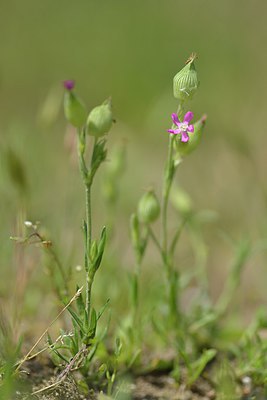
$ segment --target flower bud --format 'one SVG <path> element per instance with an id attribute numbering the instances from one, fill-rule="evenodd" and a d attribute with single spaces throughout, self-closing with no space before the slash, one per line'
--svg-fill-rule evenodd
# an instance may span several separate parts
<path id="1" fill-rule="evenodd" d="M 173 89 L 174 97 L 180 100 L 180 101 L 184 101 L 188 99 L 192 99 L 193 96 L 197 89 L 199 85 L 197 74 L 194 63 L 196 56 L 195 54 L 192 54 L 186 63 L 185 67 L 176 74 L 173 80 Z"/>
<path id="2" fill-rule="evenodd" d="M 188 142 L 183 142 L 180 140 L 176 140 L 175 143 L 175 147 L 177 152 L 180 156 L 184 156 L 189 154 L 195 150 L 198 146 L 201 140 L 203 132 L 207 117 L 206 115 L 203 115 L 201 119 L 197 121 L 194 125 L 194 132 L 188 132 L 189 138 Z"/>
<path id="3" fill-rule="evenodd" d="M 193 204 L 191 199 L 187 192 L 185 192 L 182 188 L 178 187 L 180 188 L 175 187 L 171 194 L 171 200 L 174 207 L 185 217 L 191 214 L 193 208 Z"/>
<path id="4" fill-rule="evenodd" d="M 66 119 L 74 126 L 78 128 L 82 127 L 84 124 L 86 120 L 86 110 L 84 105 L 81 100 L 77 97 L 73 91 L 74 85 L 74 81 L 69 80 L 64 82 L 64 86 L 66 90 L 64 96 L 64 111 Z"/>
<path id="5" fill-rule="evenodd" d="M 138 215 L 141 221 L 145 223 L 151 223 L 155 221 L 158 217 L 160 213 L 160 205 L 158 200 L 153 190 L 149 190 L 148 192 L 144 194 L 142 198 L 140 200 L 138 206 Z"/>
<path id="6" fill-rule="evenodd" d="M 113 118 L 111 106 L 111 99 L 107 99 L 103 104 L 98 106 L 93 109 L 92 110 L 89 115 L 87 121 L 87 133 L 92 136 L 99 137 L 100 137 L 108 133 L 111 128 L 113 120 Z"/>
<path id="7" fill-rule="evenodd" d="M 94 262 L 98 254 L 98 249 L 97 242 L 94 240 L 91 245 L 90 252 L 90 259 L 91 263 L 95 263 Z"/>

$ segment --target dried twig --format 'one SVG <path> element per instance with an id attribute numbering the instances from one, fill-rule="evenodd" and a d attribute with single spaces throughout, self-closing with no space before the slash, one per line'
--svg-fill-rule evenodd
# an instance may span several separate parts
<path id="1" fill-rule="evenodd" d="M 80 287 L 75 294 L 68 303 L 60 312 L 49 325 L 34 345 L 22 360 L 21 360 L 16 369 L 16 371 L 18 371 L 24 362 L 28 360 L 32 352 L 40 342 L 43 338 L 48 332 L 48 331 L 51 327 L 64 312 L 80 295 L 82 291 L 83 287 Z"/>
<path id="2" fill-rule="evenodd" d="M 52 384 L 33 392 L 32 395 L 34 395 L 42 392 L 48 390 L 52 389 L 59 385 L 61 383 L 62 383 L 74 366 L 77 361 L 78 363 L 79 358 L 88 351 L 88 348 L 85 344 L 76 354 L 62 372 L 61 372 L 56 381 Z"/>

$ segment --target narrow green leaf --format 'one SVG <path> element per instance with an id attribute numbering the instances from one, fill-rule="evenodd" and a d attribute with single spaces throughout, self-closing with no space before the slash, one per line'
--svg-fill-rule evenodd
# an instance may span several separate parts
<path id="1" fill-rule="evenodd" d="M 69 360 L 57 350 L 54 348 L 52 348 L 51 351 L 55 354 L 61 359 L 67 363 L 68 365 L 69 361 Z"/>
<path id="2" fill-rule="evenodd" d="M 101 234 L 101 235 L 98 248 L 98 254 L 96 260 L 95 258 L 94 267 L 94 271 L 97 271 L 101 263 L 105 247 L 106 241 L 106 227 L 103 227 Z"/>
<path id="3" fill-rule="evenodd" d="M 85 308 L 84 311 L 84 331 L 87 332 L 88 332 L 89 328 L 89 323 L 88 314 Z"/>
<path id="4" fill-rule="evenodd" d="M 69 313 L 70 313 L 77 324 L 81 330 L 84 335 L 85 331 L 84 333 L 83 323 L 82 321 L 75 311 L 70 308 L 72 307 L 68 307 L 68 309 Z"/>
<path id="5" fill-rule="evenodd" d="M 97 315 L 97 321 L 99 320 L 105 311 L 110 301 L 110 299 L 107 299 L 106 303 L 104 304 L 100 310 Z"/>
<path id="6" fill-rule="evenodd" d="M 49 333 L 47 333 L 47 341 L 49 346 L 52 346 L 53 344 L 52 338 L 51 337 Z"/>
<path id="7" fill-rule="evenodd" d="M 198 360 L 194 362 L 191 366 L 191 371 L 193 371 L 193 374 L 190 376 L 189 381 L 189 385 L 193 384 L 203 371 L 209 362 L 216 356 L 217 352 L 215 349 L 207 349 L 209 350 L 205 350 Z"/>

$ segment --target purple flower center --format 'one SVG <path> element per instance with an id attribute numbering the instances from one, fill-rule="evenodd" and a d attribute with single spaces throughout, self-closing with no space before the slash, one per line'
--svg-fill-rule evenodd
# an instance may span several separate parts
<path id="1" fill-rule="evenodd" d="M 65 89 L 70 91 L 74 88 L 75 84 L 75 81 L 73 80 L 66 80 L 63 82 L 63 86 L 64 84 Z"/>

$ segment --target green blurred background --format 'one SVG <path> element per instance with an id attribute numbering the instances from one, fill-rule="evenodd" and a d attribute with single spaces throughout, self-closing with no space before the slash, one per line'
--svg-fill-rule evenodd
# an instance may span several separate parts
<path id="1" fill-rule="evenodd" d="M 72 78 L 76 80 L 77 90 L 90 109 L 112 94 L 116 121 L 110 136 L 109 147 L 123 140 L 127 143 L 127 169 L 122 179 L 116 226 L 117 232 L 114 246 L 120 255 L 120 263 L 130 270 L 132 263 L 132 254 L 127 236 L 129 216 L 144 190 L 151 185 L 159 192 L 168 139 L 166 131 L 171 123 L 170 116 L 177 106 L 172 94 L 172 79 L 193 51 L 200 56 L 196 63 L 200 82 L 199 90 L 190 106 L 197 119 L 206 112 L 208 120 L 202 144 L 196 152 L 186 159 L 178 173 L 178 181 L 191 195 L 196 209 L 214 209 L 220 217 L 204 232 L 209 250 L 208 265 L 213 296 L 217 297 L 229 264 L 231 246 L 221 237 L 221 231 L 227 232 L 235 241 L 244 234 L 254 241 L 266 239 L 266 189 L 265 178 L 267 141 L 265 131 L 267 57 L 266 53 L 267 33 L 266 25 L 267 5 L 264 0 L 186 0 L 128 0 L 26 1 L 10 0 L 1 4 L 0 29 L 0 128 L 1 134 L 0 207 L 1 297 L 12 297 L 20 285 L 20 268 L 31 268 L 32 287 L 29 304 L 30 310 L 37 310 L 44 292 L 42 288 L 46 278 L 36 254 L 22 255 L 8 236 L 17 234 L 18 217 L 23 207 L 27 220 L 40 220 L 60 252 L 64 262 L 74 266 L 82 262 L 82 238 L 80 227 L 83 214 L 83 189 L 79 180 L 78 169 L 70 154 L 71 136 L 66 136 L 66 126 L 60 102 L 63 94 L 62 80 Z M 247 267 L 239 294 L 240 307 L 250 307 L 266 301 L 265 288 L 266 268 L 264 255 L 253 259 Z M 100 177 L 98 181 L 95 196 L 95 234 L 106 219 L 107 213 L 101 200 Z M 27 190 L 20 188 L 10 170 L 10 151 L 22 162 Z M 180 250 L 179 265 L 191 264 L 190 252 L 186 243 Z M 107 279 L 109 287 L 115 285 Z"/>

